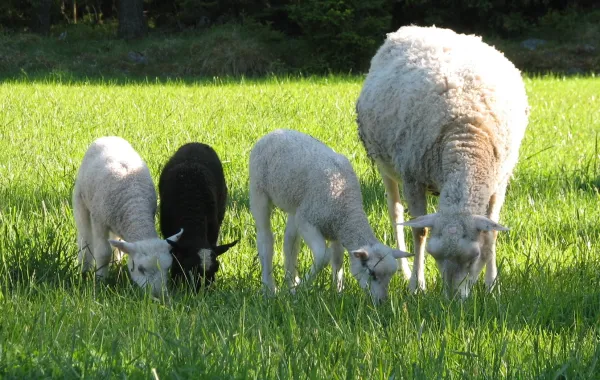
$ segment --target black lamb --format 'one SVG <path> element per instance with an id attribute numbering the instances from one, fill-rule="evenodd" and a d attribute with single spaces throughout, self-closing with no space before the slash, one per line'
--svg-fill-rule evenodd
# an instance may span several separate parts
<path id="1" fill-rule="evenodd" d="M 163 236 L 170 236 L 184 228 L 184 233 L 177 243 L 171 243 L 174 260 L 171 270 L 171 276 L 176 281 L 184 280 L 198 290 L 202 285 L 206 287 L 211 285 L 219 268 L 218 256 L 224 253 L 238 242 L 237 240 L 228 244 L 217 246 L 217 240 L 225 212 L 227 197 L 227 189 L 221 161 L 216 153 L 210 146 L 200 143 L 189 143 L 182 146 L 169 160 L 162 171 L 159 182 L 160 206 L 160 225 Z"/>

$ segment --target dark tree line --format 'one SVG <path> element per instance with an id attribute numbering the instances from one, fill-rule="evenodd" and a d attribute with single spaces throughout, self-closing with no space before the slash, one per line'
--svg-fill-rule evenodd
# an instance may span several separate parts
<path id="1" fill-rule="evenodd" d="M 502 33 L 512 33 L 523 24 L 531 22 L 552 10 L 563 10 L 569 7 L 586 9 L 600 6 L 597 0 L 140 0 L 2 0 L 0 6 L 0 23 L 4 28 L 20 30 L 27 29 L 35 33 L 48 34 L 52 24 L 76 23 L 80 22 L 97 23 L 119 20 L 118 36 L 125 38 L 143 37 L 147 32 L 149 18 L 156 27 L 181 28 L 196 27 L 248 18 L 271 25 L 275 29 L 293 36 L 303 32 L 303 25 L 313 25 L 308 29 L 334 29 L 349 20 L 356 22 L 360 17 L 371 18 L 367 23 L 376 29 L 379 25 L 375 17 L 387 23 L 385 30 L 391 30 L 408 23 L 433 23 L 475 31 L 486 29 Z"/>
<path id="2" fill-rule="evenodd" d="M 151 4 L 143 0 L 2 0 L 0 7 L 0 24 L 5 29 L 10 29 L 20 31 L 29 31 L 44 35 L 49 35 L 52 24 L 75 24 L 79 22 L 84 22 L 96 24 L 115 19 L 119 21 L 118 36 L 124 38 L 136 38 L 145 36 L 148 28 L 145 8 Z"/>
<path id="3" fill-rule="evenodd" d="M 95 25 L 109 22 L 118 24 L 117 37 L 128 39 L 141 38 L 147 35 L 149 28 L 173 32 L 191 29 L 202 29 L 217 25 L 250 21 L 291 39 L 300 39 L 310 47 L 314 56 L 332 68 L 363 68 L 386 33 L 406 24 L 435 25 L 452 28 L 461 32 L 494 34 L 504 37 L 515 37 L 542 18 L 557 12 L 572 10 L 579 12 L 600 7 L 599 0 L 0 0 L 0 25 L 3 30 L 26 31 L 48 35 L 53 25 L 85 23 Z"/>

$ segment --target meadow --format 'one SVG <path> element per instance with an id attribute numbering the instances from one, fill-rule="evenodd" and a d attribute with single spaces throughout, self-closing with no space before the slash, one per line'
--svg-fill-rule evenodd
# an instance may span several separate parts
<path id="1" fill-rule="evenodd" d="M 272 299 L 262 295 L 253 221 L 248 209 L 248 155 L 253 144 L 265 133 L 281 127 L 307 132 L 349 157 L 361 181 L 365 209 L 377 236 L 389 245 L 395 245 L 386 210 L 383 185 L 357 137 L 354 106 L 363 78 L 359 77 L 285 78 L 191 82 L 131 82 L 48 80 L 13 80 L 0 83 L 0 378 L 217 378 L 221 379 L 312 378 L 319 379 L 488 378 L 600 378 L 600 78 L 565 78 L 548 76 L 525 79 L 532 111 L 521 154 L 500 219 L 511 231 L 500 235 L 498 244 L 499 286 L 489 295 L 480 281 L 467 301 L 448 300 L 442 292 L 438 271 L 432 258 L 427 258 L 427 293 L 411 295 L 403 278 L 393 277 L 389 301 L 376 307 L 351 276 L 345 258 L 346 288 L 340 295 L 332 290 L 328 267 L 311 288 L 301 288 L 295 296 L 282 292 Z M 144 157 L 156 182 L 163 165 L 181 144 L 197 140 L 212 145 L 222 159 L 231 195 L 220 240 L 242 239 L 224 256 L 215 289 L 198 294 L 175 288 L 170 302 L 157 302 L 130 282 L 124 265 L 115 265 L 106 284 L 78 274 L 76 236 L 70 199 L 76 173 L 86 148 L 97 136 L 122 135 Z M 276 280 L 282 284 L 283 213 L 274 213 Z M 301 269 L 307 271 L 312 258 L 305 245 L 300 255 Z M 435 199 L 430 199 L 430 212 L 435 209 Z"/>

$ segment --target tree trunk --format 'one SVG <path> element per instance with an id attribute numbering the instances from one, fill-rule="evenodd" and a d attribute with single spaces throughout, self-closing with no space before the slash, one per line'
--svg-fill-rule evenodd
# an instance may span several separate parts
<path id="1" fill-rule="evenodd" d="M 52 4 L 52 0 L 36 0 L 32 2 L 33 8 L 33 15 L 31 21 L 31 30 L 35 33 L 44 35 L 48 35 L 50 31 L 50 13 Z"/>
<path id="2" fill-rule="evenodd" d="M 118 0 L 118 18 L 119 22 L 118 29 L 118 36 L 121 38 L 128 39 L 144 37 L 147 33 L 147 24 L 143 12 L 143 0 Z"/>

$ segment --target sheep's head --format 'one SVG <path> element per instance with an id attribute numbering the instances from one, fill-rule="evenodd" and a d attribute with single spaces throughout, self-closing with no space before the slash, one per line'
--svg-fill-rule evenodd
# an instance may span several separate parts
<path id="1" fill-rule="evenodd" d="M 392 277 L 398 268 L 397 258 L 401 258 L 413 256 L 412 254 L 388 247 L 382 244 L 378 243 L 373 245 L 363 247 L 357 250 L 350 252 L 351 264 L 351 273 L 357 280 L 363 289 L 369 288 L 373 300 L 377 303 L 387 298 L 388 294 L 389 283 Z"/>
<path id="2" fill-rule="evenodd" d="M 465 214 L 453 214 L 447 215 L 435 213 L 418 217 L 401 225 L 419 228 L 430 228 L 430 234 L 426 247 L 427 252 L 433 256 L 439 269 L 448 295 L 454 295 L 457 291 L 463 298 L 468 296 L 472 285 L 489 259 L 489 252 L 483 252 L 482 248 L 486 239 L 494 239 L 494 231 L 507 231 L 509 229 L 484 216 Z"/>
<path id="3" fill-rule="evenodd" d="M 185 279 L 186 283 L 192 284 L 197 292 L 202 286 L 207 287 L 211 285 L 215 280 L 215 276 L 220 266 L 218 257 L 229 250 L 232 247 L 238 243 L 238 240 L 231 243 L 214 247 L 197 249 L 197 245 L 178 244 L 174 242 L 170 243 L 173 248 L 173 254 L 176 260 L 171 270 L 174 280 Z"/>
<path id="4" fill-rule="evenodd" d="M 131 243 L 124 241 L 109 240 L 110 244 L 124 253 L 129 255 L 128 262 L 128 267 L 132 280 L 141 287 L 150 287 L 153 296 L 159 298 L 167 294 L 167 286 L 168 272 L 172 264 L 173 260 L 171 253 L 171 247 L 167 240 L 176 242 L 182 236 L 183 228 L 178 234 L 171 236 L 168 240 L 156 239 L 150 239 Z"/>

